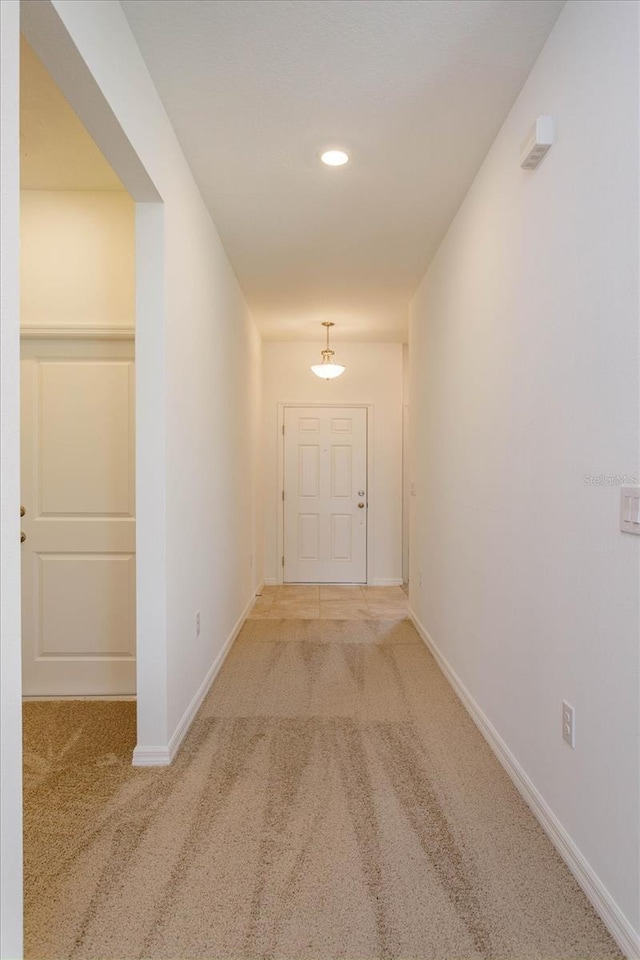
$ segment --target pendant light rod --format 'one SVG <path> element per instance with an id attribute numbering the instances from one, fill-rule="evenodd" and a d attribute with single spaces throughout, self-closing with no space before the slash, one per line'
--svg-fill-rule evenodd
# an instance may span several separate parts
<path id="1" fill-rule="evenodd" d="M 323 321 L 322 325 L 326 327 L 326 349 L 322 351 L 322 355 L 333 356 L 335 351 L 331 350 L 329 346 L 329 328 L 335 325 L 332 321 Z"/>

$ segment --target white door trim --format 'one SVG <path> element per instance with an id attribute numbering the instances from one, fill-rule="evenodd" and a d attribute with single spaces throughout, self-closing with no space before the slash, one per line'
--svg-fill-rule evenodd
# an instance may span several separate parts
<path id="1" fill-rule="evenodd" d="M 85 325 L 41 325 L 23 324 L 20 328 L 20 338 L 26 340 L 36 339 L 93 340 L 135 340 L 135 328 L 130 326 L 113 326 L 109 327 Z"/>
<path id="2" fill-rule="evenodd" d="M 373 547 L 375 523 L 375 488 L 374 461 L 373 455 L 375 434 L 374 429 L 374 405 L 363 403 L 312 403 L 279 401 L 277 405 L 277 532 L 276 583 L 280 585 L 284 583 L 282 559 L 284 548 L 284 509 L 282 495 L 284 487 L 284 408 L 306 408 L 329 409 L 334 408 L 365 409 L 367 413 L 367 470 L 368 474 L 367 547 L 367 584 L 371 584 L 374 565 Z"/>

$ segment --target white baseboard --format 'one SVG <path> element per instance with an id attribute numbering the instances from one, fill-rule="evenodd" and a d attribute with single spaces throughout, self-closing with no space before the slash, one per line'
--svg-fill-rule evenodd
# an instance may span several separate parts
<path id="1" fill-rule="evenodd" d="M 137 698 L 135 694 L 109 695 L 97 695 L 59 695 L 54 696 L 50 695 L 26 695 L 22 697 L 22 702 L 37 702 L 78 701 L 104 701 L 127 702 L 131 701 L 135 702 Z"/>
<path id="2" fill-rule="evenodd" d="M 168 746 L 164 747 L 160 746 L 149 746 L 137 745 L 133 752 L 132 763 L 133 767 L 164 766 L 169 765 L 173 759 L 170 753 Z"/>
<path id="3" fill-rule="evenodd" d="M 558 819 L 457 674 L 411 609 L 409 614 L 418 632 L 467 711 L 523 798 L 625 955 L 630 960 L 640 960 L 640 935 L 633 927 Z"/>
<path id="4" fill-rule="evenodd" d="M 248 603 L 207 673 L 191 702 L 185 711 L 167 745 L 157 746 L 149 746 L 139 745 L 135 747 L 132 760 L 133 766 L 160 766 L 169 765 L 173 760 L 197 713 L 200 706 L 222 666 L 255 601 L 253 595 Z"/>
<path id="5" fill-rule="evenodd" d="M 402 578 L 395 578 L 391 579 L 377 579 L 369 581 L 367 585 L 372 586 L 384 587 L 389 586 L 402 586 L 403 582 Z M 265 586 L 275 586 L 279 585 L 277 579 L 265 578 L 264 583 Z"/>

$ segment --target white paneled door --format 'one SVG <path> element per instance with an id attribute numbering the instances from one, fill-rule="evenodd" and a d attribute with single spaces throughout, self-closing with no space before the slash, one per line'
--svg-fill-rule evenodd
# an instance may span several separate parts
<path id="1" fill-rule="evenodd" d="M 284 413 L 284 583 L 366 583 L 367 531 L 367 412 L 365 407 L 286 407 Z"/>
<path id="2" fill-rule="evenodd" d="M 135 647 L 134 376 L 133 341 L 65 340 L 24 340 L 22 346 L 21 440 L 22 530 L 23 664 L 23 694 L 30 696 L 120 695 L 135 693 Z"/>

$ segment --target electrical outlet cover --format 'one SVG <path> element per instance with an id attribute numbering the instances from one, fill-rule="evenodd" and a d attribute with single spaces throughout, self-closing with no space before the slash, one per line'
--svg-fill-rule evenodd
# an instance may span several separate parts
<path id="1" fill-rule="evenodd" d="M 572 705 L 565 701 L 562 701 L 562 734 L 563 738 L 569 745 L 573 749 L 575 749 L 575 711 Z"/>

